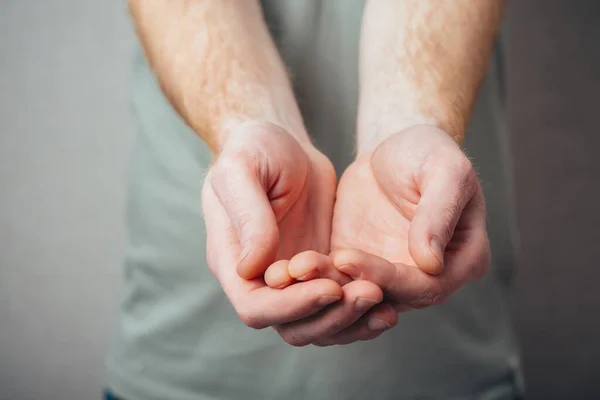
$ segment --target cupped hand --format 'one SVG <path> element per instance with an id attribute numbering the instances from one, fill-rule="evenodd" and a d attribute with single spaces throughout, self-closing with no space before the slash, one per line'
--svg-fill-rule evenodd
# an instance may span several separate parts
<path id="1" fill-rule="evenodd" d="M 331 246 L 334 267 L 357 280 L 367 280 L 377 284 L 384 292 L 387 301 L 400 311 L 421 308 L 442 303 L 456 290 L 471 280 L 481 277 L 488 269 L 490 262 L 490 252 L 486 226 L 485 200 L 475 172 L 470 162 L 455 142 L 443 131 L 433 126 L 421 125 L 407 129 L 388 138 L 372 151 L 359 157 L 344 173 L 338 187 L 333 219 Z M 322 345 L 346 343 L 366 338 L 366 319 L 321 342 Z"/>
<path id="2" fill-rule="evenodd" d="M 309 143 L 299 141 L 277 125 L 266 122 L 247 122 L 234 129 L 227 139 L 220 154 L 206 176 L 202 196 L 207 233 L 207 260 L 210 269 L 217 278 L 242 321 L 247 325 L 258 329 L 273 325 L 286 342 L 295 345 L 309 344 L 318 338 L 330 336 L 356 321 L 361 315 L 383 299 L 383 293 L 377 285 L 367 281 L 356 281 L 342 287 L 335 280 L 319 278 L 278 289 L 266 285 L 263 275 L 268 266 L 278 261 L 284 263 L 295 255 L 307 251 L 317 254 L 329 252 L 331 224 L 336 183 L 335 172 L 329 160 Z"/>

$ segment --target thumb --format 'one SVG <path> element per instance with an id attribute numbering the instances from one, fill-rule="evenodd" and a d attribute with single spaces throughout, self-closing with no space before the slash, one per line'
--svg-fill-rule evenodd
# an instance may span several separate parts
<path id="1" fill-rule="evenodd" d="M 439 167 L 424 171 L 421 182 L 417 182 L 422 193 L 409 228 L 408 242 L 409 252 L 418 267 L 425 272 L 431 274 L 440 274 L 444 267 L 444 255 L 446 246 L 451 240 L 462 213 L 470 199 L 474 196 L 478 186 L 477 178 L 469 161 L 461 152 L 461 161 L 452 167 L 443 162 Z"/>
<path id="2" fill-rule="evenodd" d="M 238 161 L 221 157 L 217 163 L 210 172 L 210 180 L 217 197 L 223 206 L 236 232 L 240 247 L 238 258 L 237 271 L 238 275 L 245 279 L 253 279 L 263 274 L 270 264 L 274 263 L 279 245 L 279 233 L 276 219 L 264 187 L 257 170 L 251 165 L 247 165 Z"/>

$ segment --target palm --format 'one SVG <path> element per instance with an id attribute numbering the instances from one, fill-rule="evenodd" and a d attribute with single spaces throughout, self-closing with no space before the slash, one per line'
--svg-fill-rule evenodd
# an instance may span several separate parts
<path id="1" fill-rule="evenodd" d="M 381 257 L 391 261 L 414 265 L 415 264 L 408 251 L 408 234 L 410 222 L 417 204 L 410 201 L 417 197 L 417 192 L 410 186 L 401 188 L 398 209 L 380 188 L 374 175 L 368 159 L 359 159 L 346 170 L 341 179 L 338 188 L 333 220 L 331 249 L 346 248 L 356 248 Z"/>
<path id="2" fill-rule="evenodd" d="M 323 222 L 331 220 L 332 211 L 335 192 L 335 172 L 330 162 L 321 153 L 307 154 L 298 151 L 294 157 L 289 157 L 287 161 L 291 164 L 306 163 L 307 167 L 304 177 L 284 182 L 275 190 L 281 193 L 289 193 L 281 197 L 271 190 L 268 195 L 277 220 L 280 239 L 277 259 L 288 259 L 305 250 L 313 250 L 323 253 L 328 253 L 329 249 L 330 232 L 331 224 Z M 305 158 L 305 160 L 293 160 L 297 157 Z M 294 194 L 299 188 L 299 192 Z"/>
<path id="3" fill-rule="evenodd" d="M 333 219 L 331 249 L 355 248 L 380 257 L 392 262 L 416 266 L 426 272 L 435 274 L 440 273 L 444 265 L 462 264 L 466 259 L 481 257 L 473 263 L 484 265 L 489 252 L 485 227 L 485 203 L 482 192 L 470 163 L 456 144 L 442 131 L 429 127 L 416 127 L 386 139 L 373 152 L 357 159 L 345 172 L 338 187 Z M 440 245 L 432 245 L 434 236 Z"/>

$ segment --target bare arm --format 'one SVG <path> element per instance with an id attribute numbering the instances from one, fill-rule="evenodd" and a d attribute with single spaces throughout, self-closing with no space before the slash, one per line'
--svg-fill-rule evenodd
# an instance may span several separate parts
<path id="1" fill-rule="evenodd" d="M 129 7 L 146 54 L 165 94 L 187 123 L 207 144 L 213 152 L 219 153 L 228 134 L 238 124 L 247 120 L 264 120 L 280 126 L 301 141 L 308 139 L 285 69 L 263 20 L 261 9 L 258 0 L 129 0 Z"/>
<path id="2" fill-rule="evenodd" d="M 504 0 L 370 0 L 366 7 L 362 28 L 360 69 L 361 89 L 358 128 L 358 146 L 361 153 L 370 150 L 388 136 L 412 125 L 423 123 L 435 125 L 447 132 L 458 142 L 462 140 L 473 102 L 485 72 L 502 15 Z"/>

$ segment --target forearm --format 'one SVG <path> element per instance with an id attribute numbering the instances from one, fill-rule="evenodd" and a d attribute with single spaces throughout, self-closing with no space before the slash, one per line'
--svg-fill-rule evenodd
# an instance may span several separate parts
<path id="1" fill-rule="evenodd" d="M 265 25 L 259 3 L 255 0 L 129 0 L 130 10 L 147 57 L 166 96 L 185 121 L 207 144 L 213 152 L 219 153 L 230 130 L 238 124 L 247 120 L 264 120 L 277 124 L 302 141 L 308 140 L 286 71 Z"/>
<path id="2" fill-rule="evenodd" d="M 360 99 L 358 125 L 358 152 L 368 151 L 388 136 L 410 126 L 423 123 L 436 125 L 447 132 L 458 142 L 462 141 L 472 105 L 485 73 L 502 16 L 504 0 L 370 0 L 366 7 L 362 27 L 360 65 Z"/>

